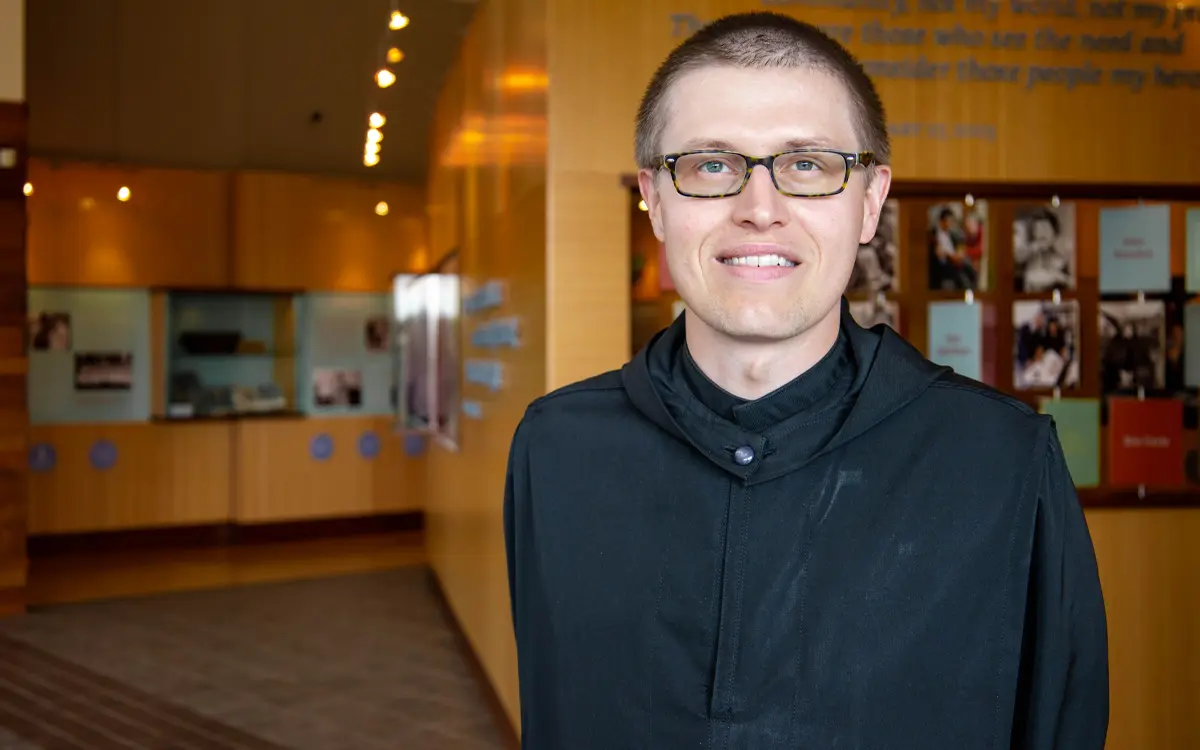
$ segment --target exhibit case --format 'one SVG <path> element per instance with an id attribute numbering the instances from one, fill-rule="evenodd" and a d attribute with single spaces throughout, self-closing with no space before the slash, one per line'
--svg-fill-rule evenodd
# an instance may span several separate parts
<path id="1" fill-rule="evenodd" d="M 163 332 L 165 417 L 169 419 L 221 418 L 240 416 L 274 416 L 298 413 L 295 396 L 297 346 L 296 313 L 296 293 L 223 291 L 218 292 L 166 291 Z"/>

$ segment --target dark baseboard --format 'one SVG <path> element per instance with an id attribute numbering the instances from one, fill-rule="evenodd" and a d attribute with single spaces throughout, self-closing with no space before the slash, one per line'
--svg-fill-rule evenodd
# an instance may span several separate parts
<path id="1" fill-rule="evenodd" d="M 110 552 L 144 551 L 172 549 L 201 549 L 276 542 L 303 541 L 403 531 L 418 531 L 424 529 L 424 514 L 420 511 L 396 514 L 245 525 L 225 524 L 31 536 L 27 540 L 27 555 L 29 559 L 66 555 L 83 555 Z"/>
<path id="2" fill-rule="evenodd" d="M 469 666 L 484 695 L 496 723 L 503 735 L 506 745 L 506 750 L 520 750 L 520 741 L 518 733 L 508 716 L 476 653 L 470 644 L 460 624 L 455 616 L 439 580 L 434 570 L 428 569 L 429 586 L 450 631 L 454 633 L 461 650 L 466 654 Z"/>

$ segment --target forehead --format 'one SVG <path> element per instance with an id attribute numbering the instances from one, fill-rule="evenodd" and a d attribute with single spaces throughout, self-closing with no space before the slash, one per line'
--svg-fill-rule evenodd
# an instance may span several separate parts
<path id="1" fill-rule="evenodd" d="M 725 66 L 708 66 L 686 72 L 674 81 L 667 93 L 664 110 L 665 118 L 660 147 L 666 152 L 719 144 L 759 154 L 782 150 L 798 144 L 824 146 L 841 150 L 860 150 L 853 124 L 852 100 L 846 86 L 832 74 L 812 68 L 745 68 Z"/>

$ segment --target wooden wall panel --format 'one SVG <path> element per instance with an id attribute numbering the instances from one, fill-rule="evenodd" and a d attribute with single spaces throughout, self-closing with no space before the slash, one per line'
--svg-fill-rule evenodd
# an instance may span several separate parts
<path id="1" fill-rule="evenodd" d="M 230 518 L 232 478 L 231 447 L 232 427 L 224 422 L 186 424 L 141 423 L 31 426 L 29 443 L 51 445 L 57 455 L 54 470 L 29 474 L 29 534 L 52 534 L 106 531 L 223 523 Z M 94 469 L 88 454 L 99 439 L 110 441 L 118 452 L 115 464 L 108 470 Z"/>
<path id="2" fill-rule="evenodd" d="M 398 513 L 421 510 L 424 464 L 404 454 L 403 441 L 391 435 L 392 419 L 385 417 L 332 417 L 317 419 L 281 419 L 245 420 L 235 424 L 235 469 L 233 522 L 245 524 Z M 381 442 L 377 457 L 368 461 L 359 454 L 358 441 L 366 431 L 373 431 Z M 332 441 L 332 452 L 326 460 L 313 459 L 311 452 L 313 441 L 324 434 Z"/>
<path id="3" fill-rule="evenodd" d="M 505 387 L 498 393 L 464 382 L 463 397 L 481 402 L 482 419 L 461 418 L 461 450 L 453 453 L 431 445 L 426 486 L 426 536 L 430 561 L 450 605 L 514 726 L 520 724 L 515 649 L 510 616 L 501 510 L 507 454 L 512 434 L 528 403 L 545 392 L 551 352 L 547 332 L 554 326 L 547 301 L 549 278 L 558 261 L 548 256 L 545 90 L 545 6 L 543 0 L 521 0 L 509 3 L 482 3 L 446 82 L 435 115 L 428 194 L 431 261 L 458 247 L 465 294 L 492 280 L 507 283 L 507 296 L 501 308 L 462 318 L 463 359 L 499 360 L 505 368 Z M 521 348 L 514 350 L 481 350 L 469 345 L 473 329 L 492 316 L 519 317 Z M 572 252 L 589 252 L 583 244 Z"/>
<path id="4" fill-rule="evenodd" d="M 229 176 L 224 172 L 141 168 L 73 162 L 60 164 L 31 159 L 29 179 L 34 191 L 29 200 L 29 283 L 37 285 L 212 287 L 226 283 L 230 275 Z M 128 202 L 118 200 L 118 191 L 125 186 L 131 191 Z"/>
<path id="5" fill-rule="evenodd" d="M 26 304 L 25 248 L 26 240 L 25 199 L 23 192 L 27 168 L 26 130 L 27 110 L 25 104 L 0 102 L 0 147 L 12 161 L 12 165 L 0 165 L 0 613 L 24 607 L 23 593 L 27 567 L 25 546 L 26 506 L 26 434 L 28 418 L 25 400 L 27 363 L 25 346 Z"/>
<path id="6" fill-rule="evenodd" d="M 424 191 L 393 183 L 274 173 L 237 173 L 234 194 L 233 284 L 240 287 L 264 289 L 304 289 L 316 291 L 389 291 L 392 274 L 414 270 L 429 262 L 426 251 Z M 378 215 L 377 205 L 387 203 L 387 215 Z"/>
<path id="7" fill-rule="evenodd" d="M 1086 518 L 1095 544 L 1105 597 L 1109 630 L 1111 719 L 1107 750 L 1144 750 L 1150 748 L 1200 748 L 1200 725 L 1195 712 L 1200 695 L 1200 547 L 1200 509 L 1166 510 L 1102 509 L 1089 511 Z"/>

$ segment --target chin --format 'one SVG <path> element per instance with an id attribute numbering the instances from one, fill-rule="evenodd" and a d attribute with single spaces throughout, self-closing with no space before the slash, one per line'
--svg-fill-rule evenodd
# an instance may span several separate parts
<path id="1" fill-rule="evenodd" d="M 722 334 L 731 338 L 748 341 L 779 341 L 792 338 L 808 329 L 812 322 L 799 310 L 788 313 L 781 313 L 762 311 L 746 315 L 747 311 L 721 316 L 717 325 L 711 327 Z"/>

